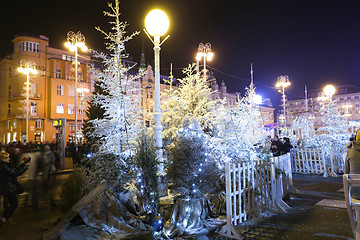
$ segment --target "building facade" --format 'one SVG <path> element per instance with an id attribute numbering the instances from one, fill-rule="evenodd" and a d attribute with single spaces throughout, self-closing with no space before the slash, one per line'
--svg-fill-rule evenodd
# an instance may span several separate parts
<path id="1" fill-rule="evenodd" d="M 12 41 L 14 51 L 0 60 L 0 83 L 2 87 L 0 91 L 0 143 L 6 143 L 17 141 L 26 141 L 26 135 L 28 131 L 28 142 L 53 142 L 57 140 L 59 131 L 53 124 L 54 120 L 66 118 L 65 137 L 65 142 L 73 142 L 75 137 L 75 75 L 74 54 L 66 49 L 60 49 L 49 46 L 49 40 L 46 36 L 18 35 Z M 77 126 L 79 134 L 78 139 L 82 138 L 81 130 L 83 122 L 86 118 L 85 111 L 87 107 L 87 99 L 93 90 L 93 81 L 89 72 L 89 66 L 92 62 L 90 56 L 86 54 L 78 54 L 78 82 L 77 86 L 78 94 L 78 113 Z M 129 93 L 140 102 L 143 113 L 144 125 L 151 127 L 151 116 L 154 110 L 154 73 L 152 67 L 145 65 L 145 56 L 142 54 L 140 66 L 146 72 L 138 81 L 139 91 Z M 235 105 L 240 93 L 228 93 L 224 80 L 219 86 L 212 72 L 208 77 L 213 94 L 212 99 L 227 99 L 226 104 L 229 108 Z M 35 63 L 38 74 L 29 74 L 29 95 L 26 90 L 27 76 L 17 70 L 22 60 L 31 61 Z M 264 119 L 264 125 L 274 123 L 274 109 L 271 104 L 259 105 L 262 118 Z M 161 76 L 160 92 L 170 88 L 178 89 L 178 84 L 176 78 Z M 161 98 L 161 102 L 166 105 L 166 99 Z M 170 85 L 167 80 L 171 79 L 174 84 Z M 79 91 L 87 88 L 89 93 Z M 27 115 L 26 111 L 26 105 L 30 107 Z M 26 121 L 28 117 L 28 127 L 26 131 Z"/>
<path id="2" fill-rule="evenodd" d="M 27 116 L 29 120 L 28 129 L 28 140 L 32 142 L 49 142 L 56 141 L 58 131 L 52 124 L 53 120 L 62 118 L 66 119 L 67 123 L 65 130 L 66 141 L 73 141 L 75 133 L 75 98 L 74 53 L 67 50 L 54 48 L 49 46 L 49 39 L 45 36 L 18 35 L 12 40 L 14 52 L 0 60 L 0 67 L 1 71 L 0 80 L 1 87 L 0 94 L 0 142 L 5 143 L 16 141 L 26 141 L 26 120 Z M 86 55 L 79 54 L 78 60 L 80 64 L 78 66 L 78 88 L 87 89 L 91 90 L 92 85 L 88 71 L 88 66 L 90 62 L 90 58 Z M 35 63 L 39 74 L 29 75 L 29 102 L 26 101 L 27 97 L 26 84 L 28 77 L 17 70 L 20 65 L 20 60 L 31 61 Z M 78 104 L 78 132 L 81 127 L 81 122 L 84 116 L 84 110 L 86 107 L 86 102 L 84 96 L 80 92 Z M 29 105 L 29 114 L 26 113 L 26 106 Z"/>
<path id="3" fill-rule="evenodd" d="M 321 99 L 323 92 L 322 90 L 313 90 L 309 92 L 307 100 L 306 99 L 286 100 L 286 113 L 287 121 L 289 125 L 299 116 L 303 116 L 313 121 L 314 127 L 316 130 L 323 125 L 320 121 L 320 105 Z M 354 86 L 349 85 L 347 86 L 339 86 L 335 87 L 337 92 L 332 97 L 340 111 L 340 115 L 344 116 L 350 121 L 360 121 L 360 92 L 358 88 Z M 280 114 L 283 116 L 282 108 Z"/>

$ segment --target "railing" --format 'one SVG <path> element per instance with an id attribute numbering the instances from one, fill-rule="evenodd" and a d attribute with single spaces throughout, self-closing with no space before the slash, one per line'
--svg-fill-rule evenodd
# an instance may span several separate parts
<path id="1" fill-rule="evenodd" d="M 26 95 L 24 94 L 11 94 L 10 96 L 9 94 L 9 99 L 24 98 L 26 98 Z M 42 98 L 42 94 L 38 93 L 33 93 L 35 94 L 30 93 L 29 95 L 30 99 L 40 99 Z"/>
<path id="2" fill-rule="evenodd" d="M 274 207 L 274 198 L 275 194 L 272 186 L 274 186 L 272 175 L 273 164 L 269 161 L 261 160 L 255 160 L 257 161 L 242 162 L 235 164 L 227 164 L 225 168 L 226 182 L 226 195 L 227 217 L 227 225 L 222 230 L 222 235 L 238 238 L 242 238 L 233 227 L 249 219 L 256 217 L 261 213 Z"/>
<path id="3" fill-rule="evenodd" d="M 339 174 L 344 173 L 344 164 L 345 166 L 344 156 L 345 148 L 340 150 L 330 149 L 317 149 L 306 148 L 302 149 L 291 149 L 291 159 L 293 171 L 294 172 L 302 174 L 317 174 L 322 175 L 325 177 L 329 176 L 335 177 Z"/>
<path id="4" fill-rule="evenodd" d="M 338 174 L 342 174 L 344 173 L 345 165 L 345 156 L 344 156 L 346 148 L 343 149 L 337 150 L 330 149 L 330 168 L 331 166 L 330 176 L 336 177 Z"/>
<path id="5" fill-rule="evenodd" d="M 242 236 L 238 233 L 234 227 L 243 222 L 256 217 L 263 212 L 271 210 L 272 211 L 285 212 L 291 208 L 281 199 L 286 193 L 293 190 L 290 154 L 272 158 L 268 160 L 243 161 L 239 163 L 225 165 L 226 187 L 226 199 L 227 223 L 222 229 L 220 233 L 225 236 L 233 238 L 242 239 Z"/>
<path id="6" fill-rule="evenodd" d="M 290 153 L 291 159 L 293 172 L 303 174 L 323 174 L 324 177 L 328 176 L 327 174 L 326 165 L 326 161 L 324 151 L 323 149 L 312 149 L 306 148 L 308 149 L 292 149 L 291 154 Z"/>

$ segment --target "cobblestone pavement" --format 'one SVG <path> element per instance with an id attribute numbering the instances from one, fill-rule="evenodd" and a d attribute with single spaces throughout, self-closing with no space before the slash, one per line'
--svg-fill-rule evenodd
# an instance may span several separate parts
<path id="1" fill-rule="evenodd" d="M 306 239 L 322 240 L 353 239 L 353 237 L 346 209 L 332 206 L 318 206 L 317 203 L 324 199 L 339 200 L 344 200 L 343 192 L 339 191 L 342 187 L 342 178 L 325 178 L 317 176 L 308 176 L 294 175 L 294 185 L 301 193 L 292 195 L 290 199 L 285 201 L 292 208 L 287 214 L 274 214 L 244 223 L 236 227 L 239 233 L 243 236 L 245 240 L 256 239 L 262 240 L 269 239 L 289 240 Z M 0 228 L 0 240 L 34 240 L 41 239 L 41 234 L 60 220 L 63 214 L 58 207 L 51 208 L 50 203 L 45 196 L 40 196 L 40 204 L 39 209 L 32 209 L 30 206 L 25 208 L 21 205 L 24 196 L 19 196 L 20 201 L 19 206 L 10 222 Z M 198 237 L 197 239 L 205 240 L 208 239 L 225 240 L 230 239 L 214 233 L 206 237 Z M 59 182 L 63 181 L 67 175 L 58 178 Z"/>

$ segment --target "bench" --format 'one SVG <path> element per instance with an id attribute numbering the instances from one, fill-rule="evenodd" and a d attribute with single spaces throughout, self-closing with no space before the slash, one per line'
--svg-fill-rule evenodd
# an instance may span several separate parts
<path id="1" fill-rule="evenodd" d="M 356 240 L 360 240 L 360 200 L 359 200 L 352 198 L 351 194 L 352 187 L 360 187 L 360 174 L 344 174 L 343 177 L 344 192 L 345 196 L 345 201 L 353 233 Z"/>

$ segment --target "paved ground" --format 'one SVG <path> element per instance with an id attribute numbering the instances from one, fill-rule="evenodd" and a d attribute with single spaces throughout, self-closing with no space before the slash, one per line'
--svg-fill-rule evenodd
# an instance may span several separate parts
<path id="1" fill-rule="evenodd" d="M 275 214 L 265 218 L 254 221 L 248 222 L 237 227 L 238 231 L 243 235 L 245 240 L 254 239 L 286 239 L 290 240 L 305 239 L 325 240 L 346 239 L 352 239 L 353 237 L 346 209 L 332 206 L 335 200 L 343 201 L 344 197 L 343 192 L 337 191 L 342 188 L 342 178 L 326 178 L 315 176 L 308 176 L 294 175 L 294 185 L 302 194 L 292 195 L 290 200 L 286 201 L 292 209 L 286 214 Z M 11 221 L 0 229 L 0 240 L 34 240 L 41 239 L 41 234 L 52 226 L 61 219 L 62 213 L 58 207 L 52 208 L 46 196 L 40 196 L 40 207 L 36 210 L 29 207 L 22 207 L 23 196 L 20 196 L 20 204 Z M 201 239 L 229 239 L 215 234 L 206 238 L 202 237 Z M 324 199 L 330 199 L 326 206 L 321 206 L 315 205 Z M 59 184 L 66 179 L 67 174 L 58 177 Z"/>
<path id="2" fill-rule="evenodd" d="M 292 208 L 287 214 L 276 214 L 257 221 L 244 224 L 236 229 L 247 239 L 290 239 L 288 240 L 307 239 L 323 240 L 330 239 L 352 239 L 353 237 L 347 212 L 345 208 L 334 207 L 340 205 L 345 206 L 344 201 L 344 195 L 342 189 L 342 178 L 325 178 L 317 176 L 308 176 L 294 175 L 294 185 L 302 193 L 292 195 L 290 200 L 286 201 L 288 205 Z M 317 205 L 322 199 L 325 206 L 321 206 Z"/>

